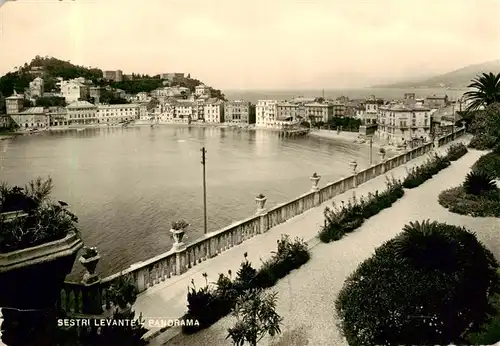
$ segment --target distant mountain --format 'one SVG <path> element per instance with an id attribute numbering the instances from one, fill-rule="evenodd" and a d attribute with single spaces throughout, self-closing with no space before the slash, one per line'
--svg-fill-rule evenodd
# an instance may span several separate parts
<path id="1" fill-rule="evenodd" d="M 477 64 L 471 65 L 440 75 L 415 81 L 407 81 L 390 84 L 374 86 L 380 88 L 439 88 L 443 87 L 464 88 L 472 82 L 470 81 L 478 75 L 478 74 L 491 72 L 496 73 L 500 73 L 500 60 L 495 60 Z"/>

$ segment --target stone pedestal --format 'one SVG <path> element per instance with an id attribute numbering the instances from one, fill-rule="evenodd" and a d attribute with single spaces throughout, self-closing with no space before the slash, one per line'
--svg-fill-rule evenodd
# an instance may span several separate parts
<path id="1" fill-rule="evenodd" d="M 267 200 L 268 199 L 264 196 L 265 197 L 259 197 L 259 196 L 255 198 L 255 199 L 257 206 L 257 210 L 256 214 L 258 215 L 262 214 L 265 210 L 265 204 Z"/>
<path id="2" fill-rule="evenodd" d="M 178 243 L 180 244 L 175 244 L 172 248 L 172 250 L 176 252 L 176 275 L 181 275 L 186 269 L 186 262 L 185 258 L 186 254 L 185 252 L 186 248 L 186 245 L 182 243 Z"/>
<path id="3" fill-rule="evenodd" d="M 320 176 L 314 175 L 310 177 L 311 183 L 312 181 L 312 186 L 311 191 L 315 192 L 318 191 L 319 191 L 319 189 L 318 185 L 321 178 Z"/>

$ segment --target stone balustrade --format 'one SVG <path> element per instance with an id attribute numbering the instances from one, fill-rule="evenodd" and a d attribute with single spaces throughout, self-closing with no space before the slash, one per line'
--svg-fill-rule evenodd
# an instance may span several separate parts
<path id="1" fill-rule="evenodd" d="M 319 176 L 315 174 L 310 177 L 312 184 L 312 190 L 293 200 L 265 210 L 266 197 L 262 195 L 255 197 L 258 205 L 256 214 L 246 219 L 234 223 L 220 230 L 208 233 L 189 244 L 177 243 L 169 251 L 144 261 L 136 263 L 119 273 L 114 274 L 99 281 L 97 292 L 93 291 L 101 302 L 102 310 L 109 308 L 109 300 L 106 296 L 106 288 L 122 275 L 130 275 L 140 293 L 175 276 L 183 273 L 202 262 L 223 252 L 259 234 L 266 232 L 270 229 L 353 188 L 431 151 L 434 147 L 433 143 L 428 143 L 387 159 L 381 152 L 381 162 L 360 171 L 356 171 L 357 163 L 350 163 L 354 174 L 318 188 Z M 86 313 L 85 302 L 90 291 L 89 287 L 79 283 L 66 282 L 61 295 L 60 307 L 69 313 L 76 314 Z M 461 129 L 438 139 L 437 144 L 443 145 L 465 133 L 465 129 Z"/>

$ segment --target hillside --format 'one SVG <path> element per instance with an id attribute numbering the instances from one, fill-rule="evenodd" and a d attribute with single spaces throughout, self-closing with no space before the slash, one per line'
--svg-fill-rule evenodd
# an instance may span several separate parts
<path id="1" fill-rule="evenodd" d="M 489 73 L 487 72 L 500 73 L 500 60 L 495 60 L 477 64 L 471 65 L 455 70 L 451 72 L 429 78 L 415 81 L 405 81 L 392 84 L 375 86 L 373 87 L 398 88 L 430 88 L 441 87 L 464 88 L 468 86 L 473 78 L 484 72 Z"/>
<path id="2" fill-rule="evenodd" d="M 47 92 L 56 89 L 56 77 L 61 77 L 66 80 L 81 77 L 91 80 L 95 85 L 104 86 L 108 85 L 114 88 L 121 89 L 128 93 L 133 94 L 140 92 L 149 92 L 164 85 L 160 75 L 153 76 L 134 74 L 134 79 L 117 82 L 107 81 L 103 79 L 103 70 L 96 68 L 75 65 L 70 62 L 51 57 L 44 57 L 36 56 L 32 61 L 16 68 L 16 70 L 8 73 L 0 78 L 0 97 L 7 97 L 14 93 L 14 88 L 18 93 L 23 93 L 25 88 L 29 87 L 29 82 L 39 75 L 44 79 L 44 88 Z M 199 80 L 192 78 L 188 76 L 178 80 L 174 84 L 189 88 L 193 93 L 196 85 L 203 84 Z M 212 96 L 226 99 L 220 90 L 211 88 Z"/>

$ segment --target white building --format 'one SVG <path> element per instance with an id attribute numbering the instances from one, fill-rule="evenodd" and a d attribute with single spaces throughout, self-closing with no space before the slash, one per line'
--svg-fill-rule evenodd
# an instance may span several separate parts
<path id="1" fill-rule="evenodd" d="M 137 104 L 114 104 L 112 105 L 100 105 L 97 107 L 96 118 L 98 123 L 105 124 L 115 124 L 134 120 L 139 119 L 142 111 L 144 117 L 144 106 Z"/>
<path id="2" fill-rule="evenodd" d="M 41 77 L 36 77 L 34 80 L 29 83 L 29 93 L 31 98 L 42 97 L 44 92 L 44 81 Z"/>
<path id="3" fill-rule="evenodd" d="M 400 144 L 415 139 L 419 139 L 430 140 L 431 116 L 431 109 L 419 104 L 393 103 L 379 107 L 378 133 L 381 139 L 385 139 L 394 144 Z"/>
<path id="4" fill-rule="evenodd" d="M 210 88 L 203 84 L 201 84 L 195 87 L 195 96 L 199 97 L 204 96 L 210 96 Z"/>
<path id="5" fill-rule="evenodd" d="M 216 99 L 209 99 L 204 105 L 204 118 L 205 122 L 212 123 L 220 123 L 224 122 L 224 102 L 220 100 Z"/>
<path id="6" fill-rule="evenodd" d="M 25 109 L 16 114 L 10 114 L 10 118 L 18 125 L 21 130 L 34 129 L 44 128 L 49 126 L 50 122 L 50 118 L 44 111 L 44 107 L 32 107 Z"/>
<path id="7" fill-rule="evenodd" d="M 65 99 L 67 103 L 70 103 L 81 100 L 86 100 L 89 96 L 89 88 L 88 86 L 76 81 L 61 81 L 61 94 Z"/>
<path id="8" fill-rule="evenodd" d="M 278 126 L 277 115 L 277 104 L 280 102 L 277 100 L 259 100 L 256 105 L 256 127 L 274 127 Z"/>
<path id="9" fill-rule="evenodd" d="M 66 107 L 66 118 L 68 125 L 79 124 L 93 124 L 97 123 L 96 112 L 96 106 L 86 101 L 74 101 Z"/>

